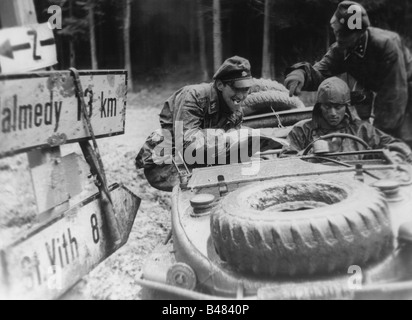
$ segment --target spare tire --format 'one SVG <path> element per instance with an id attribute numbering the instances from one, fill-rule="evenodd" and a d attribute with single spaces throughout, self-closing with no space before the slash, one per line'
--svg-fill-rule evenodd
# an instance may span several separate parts
<path id="1" fill-rule="evenodd" d="M 242 102 L 242 108 L 244 116 L 248 116 L 268 113 L 272 113 L 274 109 L 277 112 L 281 111 L 304 108 L 305 107 L 303 103 L 299 98 L 295 97 L 290 97 L 288 92 L 277 91 L 273 90 L 257 92 L 249 94 L 247 98 Z"/>
<path id="2" fill-rule="evenodd" d="M 267 79 L 258 79 L 254 78 L 254 84 L 250 91 L 250 93 L 252 93 L 264 91 L 268 91 L 272 90 L 277 91 L 289 93 L 289 90 L 282 84 L 276 81 Z"/>
<path id="3" fill-rule="evenodd" d="M 341 271 L 346 272 L 350 266 L 355 265 L 363 267 L 368 263 L 382 259 L 393 249 L 393 236 L 389 220 L 386 201 L 378 191 L 357 181 L 289 180 L 284 180 L 253 184 L 233 192 L 227 196 L 211 215 L 211 232 L 214 246 L 219 257 L 240 272 L 271 276 L 284 275 L 307 275 L 331 273 Z"/>

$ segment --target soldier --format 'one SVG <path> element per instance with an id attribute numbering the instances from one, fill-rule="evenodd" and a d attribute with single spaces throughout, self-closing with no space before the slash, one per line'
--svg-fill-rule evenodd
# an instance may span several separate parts
<path id="1" fill-rule="evenodd" d="M 410 161 L 412 158 L 411 150 L 405 143 L 386 134 L 369 123 L 359 119 L 351 104 L 350 90 L 346 82 L 336 77 L 332 77 L 327 79 L 319 86 L 316 105 L 314 106 L 313 115 L 311 120 L 305 120 L 297 123 L 287 137 L 290 146 L 284 149 L 282 155 L 295 155 L 304 150 L 314 141 L 323 136 L 334 133 L 338 133 L 349 134 L 359 138 L 366 142 L 371 149 L 379 149 L 386 148 L 393 152 L 400 162 L 404 160 Z M 364 149 L 357 141 L 347 138 L 337 138 L 330 142 L 329 152 L 358 151 Z M 359 156 L 345 156 L 340 159 L 349 160 L 357 160 Z"/>
<path id="2" fill-rule="evenodd" d="M 226 151 L 226 142 L 221 137 L 230 130 L 241 128 L 243 117 L 241 110 L 241 104 L 247 97 L 254 81 L 251 75 L 251 68 L 249 60 L 236 56 L 226 60 L 215 74 L 213 83 L 186 86 L 175 93 L 167 100 L 160 114 L 160 122 L 162 130 L 157 130 L 149 137 L 136 158 L 136 168 L 144 168 L 145 175 L 150 184 L 157 189 L 165 191 L 172 191 L 173 187 L 179 183 L 179 176 L 175 165 L 170 163 L 170 156 L 168 164 L 157 161 L 162 155 L 154 151 L 161 142 L 169 145 L 168 151 L 174 158 L 179 160 L 189 146 L 194 150 L 214 156 Z M 181 150 L 176 145 L 181 138 L 183 144 Z M 179 131 L 182 131 L 182 137 L 179 137 Z M 198 162 L 195 166 L 202 166 Z"/>
<path id="3" fill-rule="evenodd" d="M 289 69 L 284 85 L 290 90 L 290 95 L 299 95 L 301 90 L 310 91 L 316 91 L 320 83 L 327 78 L 345 73 L 351 75 L 361 87 L 375 93 L 374 112 L 374 125 L 381 130 L 404 140 L 412 144 L 412 121 L 409 117 L 412 110 L 412 102 L 410 98 L 408 104 L 408 91 L 412 93 L 412 58 L 410 52 L 404 45 L 399 35 L 393 32 L 371 27 L 367 13 L 363 7 L 354 1 L 343 1 L 339 5 L 331 20 L 331 26 L 337 39 L 321 61 L 312 66 L 306 62 L 296 64 Z M 357 9 L 361 14 L 361 23 L 357 26 L 353 23 Z"/>

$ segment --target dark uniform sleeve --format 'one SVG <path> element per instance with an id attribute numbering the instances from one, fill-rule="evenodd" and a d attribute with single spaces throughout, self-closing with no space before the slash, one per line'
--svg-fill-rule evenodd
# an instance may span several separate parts
<path id="1" fill-rule="evenodd" d="M 324 80 L 333 76 L 339 75 L 345 72 L 343 65 L 343 53 L 338 49 L 336 44 L 333 44 L 323 58 L 313 66 L 310 63 L 306 62 L 297 63 L 287 70 L 287 73 L 297 69 L 302 69 L 305 73 L 305 83 L 302 90 L 307 91 L 317 91 L 319 86 Z"/>
<path id="2" fill-rule="evenodd" d="M 344 67 L 344 56 L 343 51 L 338 48 L 336 43 L 331 46 L 329 50 L 322 59 L 313 66 L 313 69 L 317 72 L 321 74 L 322 78 L 321 82 L 316 86 L 318 87 L 322 81 L 328 78 L 339 75 L 345 72 Z M 316 78 L 308 80 L 314 81 Z"/>
<path id="3" fill-rule="evenodd" d="M 375 102 L 375 120 L 374 125 L 378 128 L 386 132 L 394 134 L 401 124 L 404 116 L 408 99 L 408 90 L 407 75 L 401 41 L 399 37 L 396 38 L 388 39 L 382 52 L 382 56 L 380 60 L 382 61 L 382 66 L 380 69 L 380 78 L 382 79 L 382 83 L 377 91 L 377 94 Z"/>

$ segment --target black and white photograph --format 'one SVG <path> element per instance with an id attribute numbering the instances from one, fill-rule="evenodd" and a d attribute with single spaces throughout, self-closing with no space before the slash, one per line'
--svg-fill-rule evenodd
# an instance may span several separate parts
<path id="1" fill-rule="evenodd" d="M 150 313 L 159 318 L 171 316 L 206 318 L 233 316 L 250 317 L 259 311 L 256 300 L 412 300 L 412 0 L 0 0 L 0 300 L 110 300 L 157 301 Z"/>

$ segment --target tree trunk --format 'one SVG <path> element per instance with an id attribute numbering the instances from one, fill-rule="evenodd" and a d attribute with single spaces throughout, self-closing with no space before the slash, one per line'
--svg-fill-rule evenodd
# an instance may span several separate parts
<path id="1" fill-rule="evenodd" d="M 276 33 L 275 31 L 271 31 L 270 34 L 270 41 L 271 39 L 270 49 L 273 54 L 271 52 L 270 58 L 271 72 L 270 76 L 271 75 L 270 79 L 276 80 L 276 65 L 275 67 L 276 60 L 275 56 L 276 50 Z M 270 27 L 273 28 L 273 26 Z M 272 30 L 271 28 L 270 30 Z"/>
<path id="2" fill-rule="evenodd" d="M 214 52 L 214 70 L 217 71 L 221 65 L 222 63 L 222 43 L 221 20 L 221 7 L 220 0 L 213 0 L 213 30 Z"/>
<path id="3" fill-rule="evenodd" d="M 201 0 L 197 0 L 197 5 L 198 23 L 199 41 L 200 53 L 199 51 L 201 69 L 202 77 L 202 81 L 208 81 L 209 79 L 209 75 L 207 66 L 206 51 L 206 42 L 204 26 L 204 20 L 202 6 Z"/>
<path id="4" fill-rule="evenodd" d="M 190 28 L 189 32 L 190 50 L 190 60 L 191 70 L 194 70 L 195 68 L 197 58 L 196 57 L 196 22 L 197 18 L 194 14 L 190 14 Z M 192 0 L 188 0 L 190 4 L 190 12 L 194 13 L 196 9 L 195 8 L 195 2 Z"/>
<path id="5" fill-rule="evenodd" d="M 133 84 L 132 69 L 131 58 L 130 37 L 131 14 L 131 6 L 132 0 L 123 0 L 125 1 L 124 14 L 125 14 L 124 19 L 124 39 L 125 61 L 125 69 L 127 70 L 128 74 L 128 88 L 129 90 L 133 90 Z"/>
<path id="6" fill-rule="evenodd" d="M 89 27 L 90 45 L 91 51 L 92 67 L 93 71 L 98 69 L 98 65 L 97 52 L 96 45 L 95 24 L 95 5 L 94 0 L 89 0 L 88 2 L 89 16 L 88 14 L 89 22 Z"/>
<path id="7" fill-rule="evenodd" d="M 70 60 L 70 67 L 76 68 L 76 60 L 75 45 L 74 40 L 72 36 L 70 36 L 69 42 Z"/>
<path id="8" fill-rule="evenodd" d="M 411 35 L 411 31 L 410 26 L 412 22 L 411 19 L 412 16 L 410 12 L 410 6 L 409 1 L 411 0 L 405 0 L 405 7 L 404 24 L 404 34 L 407 35 Z"/>
<path id="9" fill-rule="evenodd" d="M 76 67 L 76 59 L 75 44 L 75 40 L 73 36 L 69 36 L 69 45 L 70 63 L 70 67 Z M 69 16 L 72 20 L 73 16 L 73 0 L 69 0 Z"/>
<path id="10" fill-rule="evenodd" d="M 271 23 L 270 19 L 271 9 L 271 4 L 272 0 L 265 0 L 264 23 L 264 32 L 263 45 L 262 68 L 262 78 L 269 79 L 273 78 L 272 77 L 271 60 L 270 43 L 271 45 L 270 36 L 271 38 L 270 29 Z"/>

